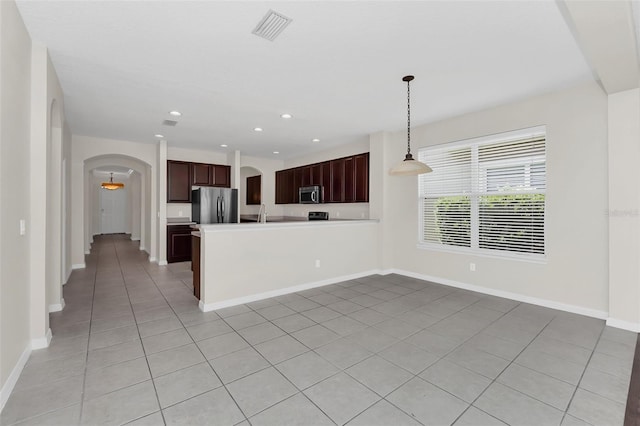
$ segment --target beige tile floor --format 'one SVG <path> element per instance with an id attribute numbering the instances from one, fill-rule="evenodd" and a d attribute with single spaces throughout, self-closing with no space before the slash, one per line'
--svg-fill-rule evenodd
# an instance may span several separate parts
<path id="1" fill-rule="evenodd" d="M 130 424 L 135 425 L 421 425 L 622 425 L 636 335 L 605 326 L 603 321 L 399 276 L 372 276 L 207 313 L 200 312 L 191 291 L 191 273 L 186 263 L 160 267 L 151 263 L 125 235 L 97 237 L 84 270 L 75 271 L 64 289 L 65 311 L 51 315 L 52 341 L 50 348 L 34 351 L 0 417 L 2 425 Z"/>

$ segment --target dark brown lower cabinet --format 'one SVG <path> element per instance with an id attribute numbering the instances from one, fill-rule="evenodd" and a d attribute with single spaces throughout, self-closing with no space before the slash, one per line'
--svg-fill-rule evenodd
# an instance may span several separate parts
<path id="1" fill-rule="evenodd" d="M 188 225 L 167 225 L 167 262 L 170 263 L 187 261 L 191 261 L 191 249 L 192 245 L 191 238 L 191 232 L 194 230 Z"/>
<path id="2" fill-rule="evenodd" d="M 194 296 L 200 301 L 200 261 L 201 263 L 200 254 L 200 244 L 201 238 L 197 236 L 191 235 L 192 245 L 192 260 L 193 282 L 193 288 Z"/>

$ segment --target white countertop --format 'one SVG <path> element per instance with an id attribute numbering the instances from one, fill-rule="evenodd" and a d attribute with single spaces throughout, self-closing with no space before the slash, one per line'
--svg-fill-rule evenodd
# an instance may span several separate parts
<path id="1" fill-rule="evenodd" d="M 299 221 L 285 222 L 250 223 L 213 224 L 195 225 L 199 230 L 206 233 L 213 232 L 246 231 L 255 230 L 275 229 L 278 228 L 300 228 L 338 226 L 365 225 L 380 223 L 378 219 L 336 219 L 332 220 Z"/>

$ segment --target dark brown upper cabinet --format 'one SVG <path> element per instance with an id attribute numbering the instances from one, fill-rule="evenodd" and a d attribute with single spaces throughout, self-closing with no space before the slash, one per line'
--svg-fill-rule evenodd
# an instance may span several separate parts
<path id="1" fill-rule="evenodd" d="M 214 166 L 211 164 L 196 163 L 192 163 L 192 184 L 198 186 L 213 186 L 213 170 Z"/>
<path id="2" fill-rule="evenodd" d="M 344 203 L 369 202 L 369 152 L 356 155 L 280 171 L 276 171 L 276 204 L 285 204 L 298 203 L 298 190 L 299 186 L 318 185 L 323 186 L 323 203 Z"/>
<path id="3" fill-rule="evenodd" d="M 167 160 L 167 202 L 172 203 L 191 203 L 191 186 L 213 186 L 230 188 L 230 166 L 212 164 L 187 162 L 183 161 Z"/>
<path id="4" fill-rule="evenodd" d="M 191 203 L 191 178 L 192 164 L 188 162 L 167 160 L 167 202 L 187 203 Z"/>
<path id="5" fill-rule="evenodd" d="M 246 179 L 246 205 L 261 205 L 261 174 L 256 176 L 248 177 Z"/>
<path id="6" fill-rule="evenodd" d="M 222 165 L 213 165 L 213 179 L 212 186 L 230 188 L 231 186 L 231 180 L 230 176 L 231 168 L 230 166 Z"/>

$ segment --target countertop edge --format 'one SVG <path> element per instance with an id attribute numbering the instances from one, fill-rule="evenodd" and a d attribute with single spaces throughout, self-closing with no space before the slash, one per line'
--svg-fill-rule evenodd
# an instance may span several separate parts
<path id="1" fill-rule="evenodd" d="M 352 220 L 340 220 L 318 221 L 277 222 L 258 223 L 226 224 L 212 224 L 198 225 L 198 229 L 202 232 L 208 233 L 215 232 L 243 231 L 267 229 L 306 227 L 346 226 L 355 225 L 369 225 L 379 223 L 379 219 L 356 219 Z"/>

